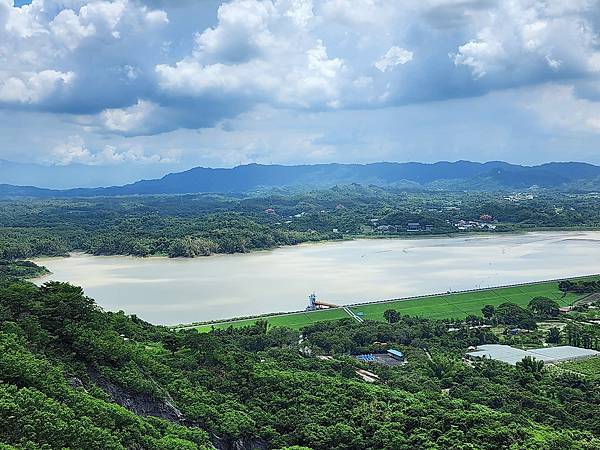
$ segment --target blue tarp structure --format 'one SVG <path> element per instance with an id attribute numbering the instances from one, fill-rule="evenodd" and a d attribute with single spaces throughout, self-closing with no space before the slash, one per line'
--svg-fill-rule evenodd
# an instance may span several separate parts
<path id="1" fill-rule="evenodd" d="M 389 349 L 387 352 L 390 356 L 396 359 L 403 360 L 404 360 L 405 356 L 402 352 L 394 349 Z"/>

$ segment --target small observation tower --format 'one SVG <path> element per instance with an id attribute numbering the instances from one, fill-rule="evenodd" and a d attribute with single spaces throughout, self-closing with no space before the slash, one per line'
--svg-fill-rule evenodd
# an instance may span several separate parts
<path id="1" fill-rule="evenodd" d="M 308 300 L 308 306 L 306 307 L 306 311 L 313 311 L 321 309 L 337 308 L 339 305 L 322 301 L 321 300 L 317 300 L 317 297 L 315 293 L 313 293 L 309 295 Z"/>

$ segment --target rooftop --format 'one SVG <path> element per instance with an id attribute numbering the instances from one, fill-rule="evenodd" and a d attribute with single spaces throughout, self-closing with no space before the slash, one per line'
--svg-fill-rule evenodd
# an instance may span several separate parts
<path id="1" fill-rule="evenodd" d="M 600 352 L 593 350 L 570 346 L 566 346 L 548 347 L 535 349 L 525 350 L 518 349 L 507 345 L 493 344 L 479 345 L 476 351 L 468 352 L 469 357 L 493 359 L 514 365 L 525 357 L 530 356 L 538 360 L 541 360 L 547 363 L 552 363 L 590 357 L 599 356 Z"/>

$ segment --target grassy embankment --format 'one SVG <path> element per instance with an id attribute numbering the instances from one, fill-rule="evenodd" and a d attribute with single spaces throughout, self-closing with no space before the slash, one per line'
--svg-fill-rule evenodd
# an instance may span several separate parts
<path id="1" fill-rule="evenodd" d="M 354 312 L 369 320 L 384 320 L 383 314 L 385 310 L 394 309 L 403 314 L 435 319 L 454 318 L 463 318 L 470 314 L 481 315 L 481 308 L 487 304 L 495 306 L 505 302 L 511 302 L 525 307 L 533 297 L 542 296 L 554 299 L 562 306 L 571 305 L 580 295 L 570 293 L 565 296 L 558 288 L 558 281 L 546 281 L 542 282 L 456 293 L 392 300 L 381 302 L 354 305 L 350 307 Z M 222 329 L 231 327 L 240 327 L 252 325 L 259 319 L 267 320 L 270 326 L 284 326 L 297 329 L 318 322 L 347 318 L 350 316 L 341 308 L 309 312 L 301 312 L 204 324 L 195 327 L 201 331 L 210 331 L 213 327 Z"/>

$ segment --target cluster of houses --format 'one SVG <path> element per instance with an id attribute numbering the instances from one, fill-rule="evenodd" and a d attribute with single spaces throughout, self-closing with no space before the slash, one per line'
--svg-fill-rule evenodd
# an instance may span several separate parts
<path id="1" fill-rule="evenodd" d="M 497 226 L 488 222 L 480 221 L 469 221 L 461 220 L 453 224 L 455 228 L 460 231 L 479 230 L 495 230 Z"/>
<path id="2" fill-rule="evenodd" d="M 379 218 L 374 218 L 370 220 L 373 231 L 377 233 L 429 233 L 434 231 L 434 224 L 416 222 L 409 222 L 404 225 L 379 224 Z M 494 230 L 497 228 L 496 221 L 490 214 L 483 214 L 476 220 L 460 220 L 456 222 L 446 221 L 448 225 L 451 225 L 459 231 L 486 230 Z M 304 211 L 287 217 L 289 219 L 282 223 L 288 224 L 292 223 L 292 220 L 302 218 L 308 214 Z M 276 215 L 276 210 L 272 208 L 268 208 L 263 211 L 269 215 Z M 532 194 L 513 194 L 520 199 Z M 333 228 L 332 233 L 340 233 L 339 228 Z M 335 209 L 341 209 L 346 208 L 340 204 Z M 325 213 L 328 211 L 322 210 L 321 213 Z M 452 209 L 458 210 L 458 208 L 452 207 Z"/>
<path id="3" fill-rule="evenodd" d="M 517 202 L 527 200 L 532 200 L 534 199 L 534 195 L 529 193 L 515 193 L 517 194 L 513 194 L 506 196 L 508 197 L 504 197 L 504 199 L 512 202 Z"/>
<path id="4" fill-rule="evenodd" d="M 417 232 L 433 232 L 434 226 L 430 224 L 422 224 L 418 222 L 412 222 L 405 225 L 407 226 L 397 225 L 380 225 L 374 228 L 376 232 L 385 233 L 389 233 L 408 232 L 412 233 Z"/>

